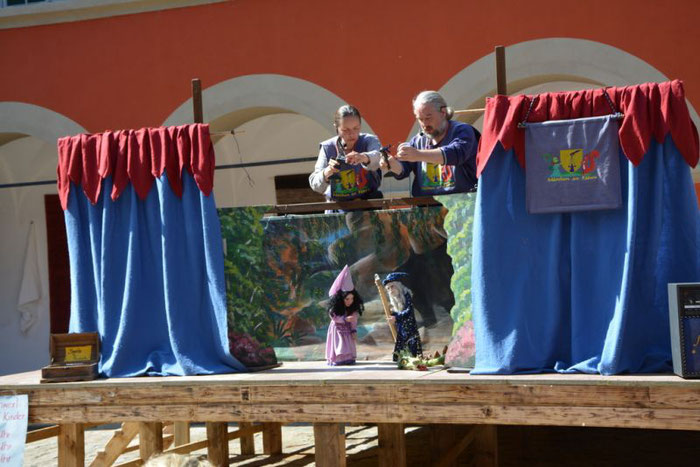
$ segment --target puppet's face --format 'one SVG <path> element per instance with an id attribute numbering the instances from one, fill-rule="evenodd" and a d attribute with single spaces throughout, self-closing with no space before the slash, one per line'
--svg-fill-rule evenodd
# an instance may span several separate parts
<path id="1" fill-rule="evenodd" d="M 349 307 L 353 304 L 354 300 L 354 294 L 352 293 L 348 293 L 344 298 L 344 303 L 345 307 Z"/>
<path id="2" fill-rule="evenodd" d="M 385 285 L 386 289 L 389 295 L 393 297 L 398 297 L 400 294 L 400 290 L 396 283 L 397 282 L 391 282 Z"/>

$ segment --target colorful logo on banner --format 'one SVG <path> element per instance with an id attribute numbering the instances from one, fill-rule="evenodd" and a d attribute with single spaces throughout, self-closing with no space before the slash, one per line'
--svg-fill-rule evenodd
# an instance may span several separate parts
<path id="1" fill-rule="evenodd" d="M 340 199 L 353 198 L 364 194 L 370 191 L 367 170 L 357 165 L 355 168 L 342 169 L 338 172 L 337 177 L 332 178 L 331 196 L 335 199 Z"/>
<path id="2" fill-rule="evenodd" d="M 564 149 L 560 150 L 558 155 L 545 154 L 541 157 L 547 162 L 550 172 L 547 181 L 552 182 L 591 180 L 599 179 L 595 170 L 596 166 L 596 160 L 600 155 L 599 151 L 593 150 L 587 153 L 582 149 L 577 149 Z"/>
<path id="3" fill-rule="evenodd" d="M 439 189 L 448 189 L 454 187 L 455 183 L 453 166 L 423 162 L 421 174 L 421 186 L 424 191 L 429 191 Z"/>

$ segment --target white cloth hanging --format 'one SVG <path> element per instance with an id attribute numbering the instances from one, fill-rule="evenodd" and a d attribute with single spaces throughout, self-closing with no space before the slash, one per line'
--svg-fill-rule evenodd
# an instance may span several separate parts
<path id="1" fill-rule="evenodd" d="M 31 327 L 35 324 L 38 318 L 38 308 L 42 295 L 41 280 L 39 271 L 37 246 L 34 221 L 30 223 L 27 246 L 24 263 L 22 280 L 18 299 L 17 308 L 20 313 L 20 328 L 22 332 L 26 334 Z"/>

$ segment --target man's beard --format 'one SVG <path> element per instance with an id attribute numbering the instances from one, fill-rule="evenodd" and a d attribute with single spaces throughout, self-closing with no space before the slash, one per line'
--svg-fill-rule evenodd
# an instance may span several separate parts
<path id="1" fill-rule="evenodd" d="M 405 299 L 404 292 L 399 289 L 392 293 L 392 292 L 389 293 L 389 297 L 392 308 L 395 312 L 399 312 L 403 310 L 405 306 Z"/>
<path id="2" fill-rule="evenodd" d="M 433 139 L 435 140 L 442 136 L 445 132 L 447 128 L 447 122 L 443 122 L 445 123 L 439 128 L 435 127 L 427 127 L 423 129 L 423 133 L 429 136 Z"/>

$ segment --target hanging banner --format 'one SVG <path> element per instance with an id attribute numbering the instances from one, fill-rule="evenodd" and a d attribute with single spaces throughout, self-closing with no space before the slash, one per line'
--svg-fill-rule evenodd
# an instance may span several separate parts
<path id="1" fill-rule="evenodd" d="M 607 209 L 615 209 L 621 206 L 619 147 L 617 115 L 525 124 L 526 185 L 526 204 L 529 213 L 549 213 Z"/>
<path id="2" fill-rule="evenodd" d="M 26 439 L 28 416 L 28 399 L 27 395 L 19 395 L 15 396 L 0 396 L 0 467 L 19 467 L 23 465 L 24 450 Z"/>

